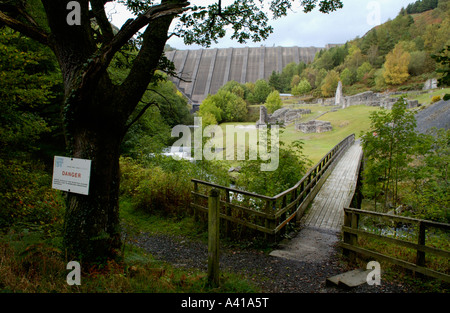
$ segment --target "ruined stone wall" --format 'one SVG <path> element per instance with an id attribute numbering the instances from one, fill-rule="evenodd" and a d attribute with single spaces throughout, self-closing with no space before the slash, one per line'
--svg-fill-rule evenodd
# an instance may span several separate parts
<path id="1" fill-rule="evenodd" d="M 356 95 L 344 97 L 342 107 L 345 108 L 355 105 L 362 105 L 371 106 L 378 107 L 376 106 L 382 107 L 386 109 L 392 109 L 393 104 L 399 99 L 390 97 L 390 94 L 385 94 L 375 93 L 371 91 L 367 91 Z M 406 100 L 408 105 L 408 109 L 413 108 L 419 106 L 419 102 L 416 100 Z"/>
<path id="2" fill-rule="evenodd" d="M 269 115 L 265 106 L 260 106 L 260 118 L 256 124 L 257 128 L 263 125 L 279 125 L 284 126 L 289 124 L 301 118 L 303 114 L 311 114 L 311 110 L 307 109 L 294 109 L 287 107 L 282 108 Z"/>
<path id="3" fill-rule="evenodd" d="M 314 120 L 315 121 L 311 121 L 304 123 L 299 123 L 295 125 L 296 130 L 305 133 L 321 133 L 331 131 L 333 130 L 331 123 L 326 121 L 322 121 Z"/>

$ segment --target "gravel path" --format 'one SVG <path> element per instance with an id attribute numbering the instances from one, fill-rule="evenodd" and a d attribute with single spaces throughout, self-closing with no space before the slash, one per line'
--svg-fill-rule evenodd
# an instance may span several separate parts
<path id="1" fill-rule="evenodd" d="M 326 278 L 351 270 L 343 268 L 338 259 L 338 248 L 333 247 L 335 253 L 328 259 L 317 262 L 292 260 L 271 256 L 258 250 L 221 247 L 220 264 L 221 271 L 240 273 L 257 284 L 264 293 L 332 293 L 343 292 L 366 293 L 391 293 L 408 292 L 408 287 L 382 280 L 381 286 L 371 286 L 364 284 L 351 290 L 344 290 L 334 287 L 329 287 L 325 285 Z M 171 263 L 174 267 L 195 268 L 207 272 L 207 244 L 200 241 L 194 241 L 186 238 L 173 236 L 141 234 L 136 240 L 136 244 L 150 253 L 156 258 Z"/>

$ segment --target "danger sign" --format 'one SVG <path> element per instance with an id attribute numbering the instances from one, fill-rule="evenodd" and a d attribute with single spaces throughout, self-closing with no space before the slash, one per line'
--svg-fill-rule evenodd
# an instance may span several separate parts
<path id="1" fill-rule="evenodd" d="M 87 195 L 89 194 L 89 187 L 91 164 L 91 160 L 88 160 L 55 156 L 54 161 L 52 188 L 69 192 Z"/>

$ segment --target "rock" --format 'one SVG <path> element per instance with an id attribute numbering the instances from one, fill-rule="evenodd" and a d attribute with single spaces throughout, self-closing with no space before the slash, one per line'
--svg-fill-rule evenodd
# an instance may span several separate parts
<path id="1" fill-rule="evenodd" d="M 234 172 L 240 172 L 242 168 L 239 166 L 235 167 L 231 167 L 228 171 L 229 173 Z"/>
<path id="2" fill-rule="evenodd" d="M 371 271 L 372 270 L 367 270 L 357 269 L 352 271 L 341 274 L 328 278 L 327 277 L 326 283 L 328 286 L 333 285 L 346 288 L 353 288 L 361 285 L 367 283 L 367 276 Z"/>

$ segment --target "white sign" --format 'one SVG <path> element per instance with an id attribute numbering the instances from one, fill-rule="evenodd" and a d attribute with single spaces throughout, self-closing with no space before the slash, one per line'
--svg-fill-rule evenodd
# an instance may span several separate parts
<path id="1" fill-rule="evenodd" d="M 54 161 L 53 175 L 52 188 L 69 192 L 87 195 L 89 194 L 89 187 L 91 163 L 91 160 L 80 159 L 55 156 Z"/>

